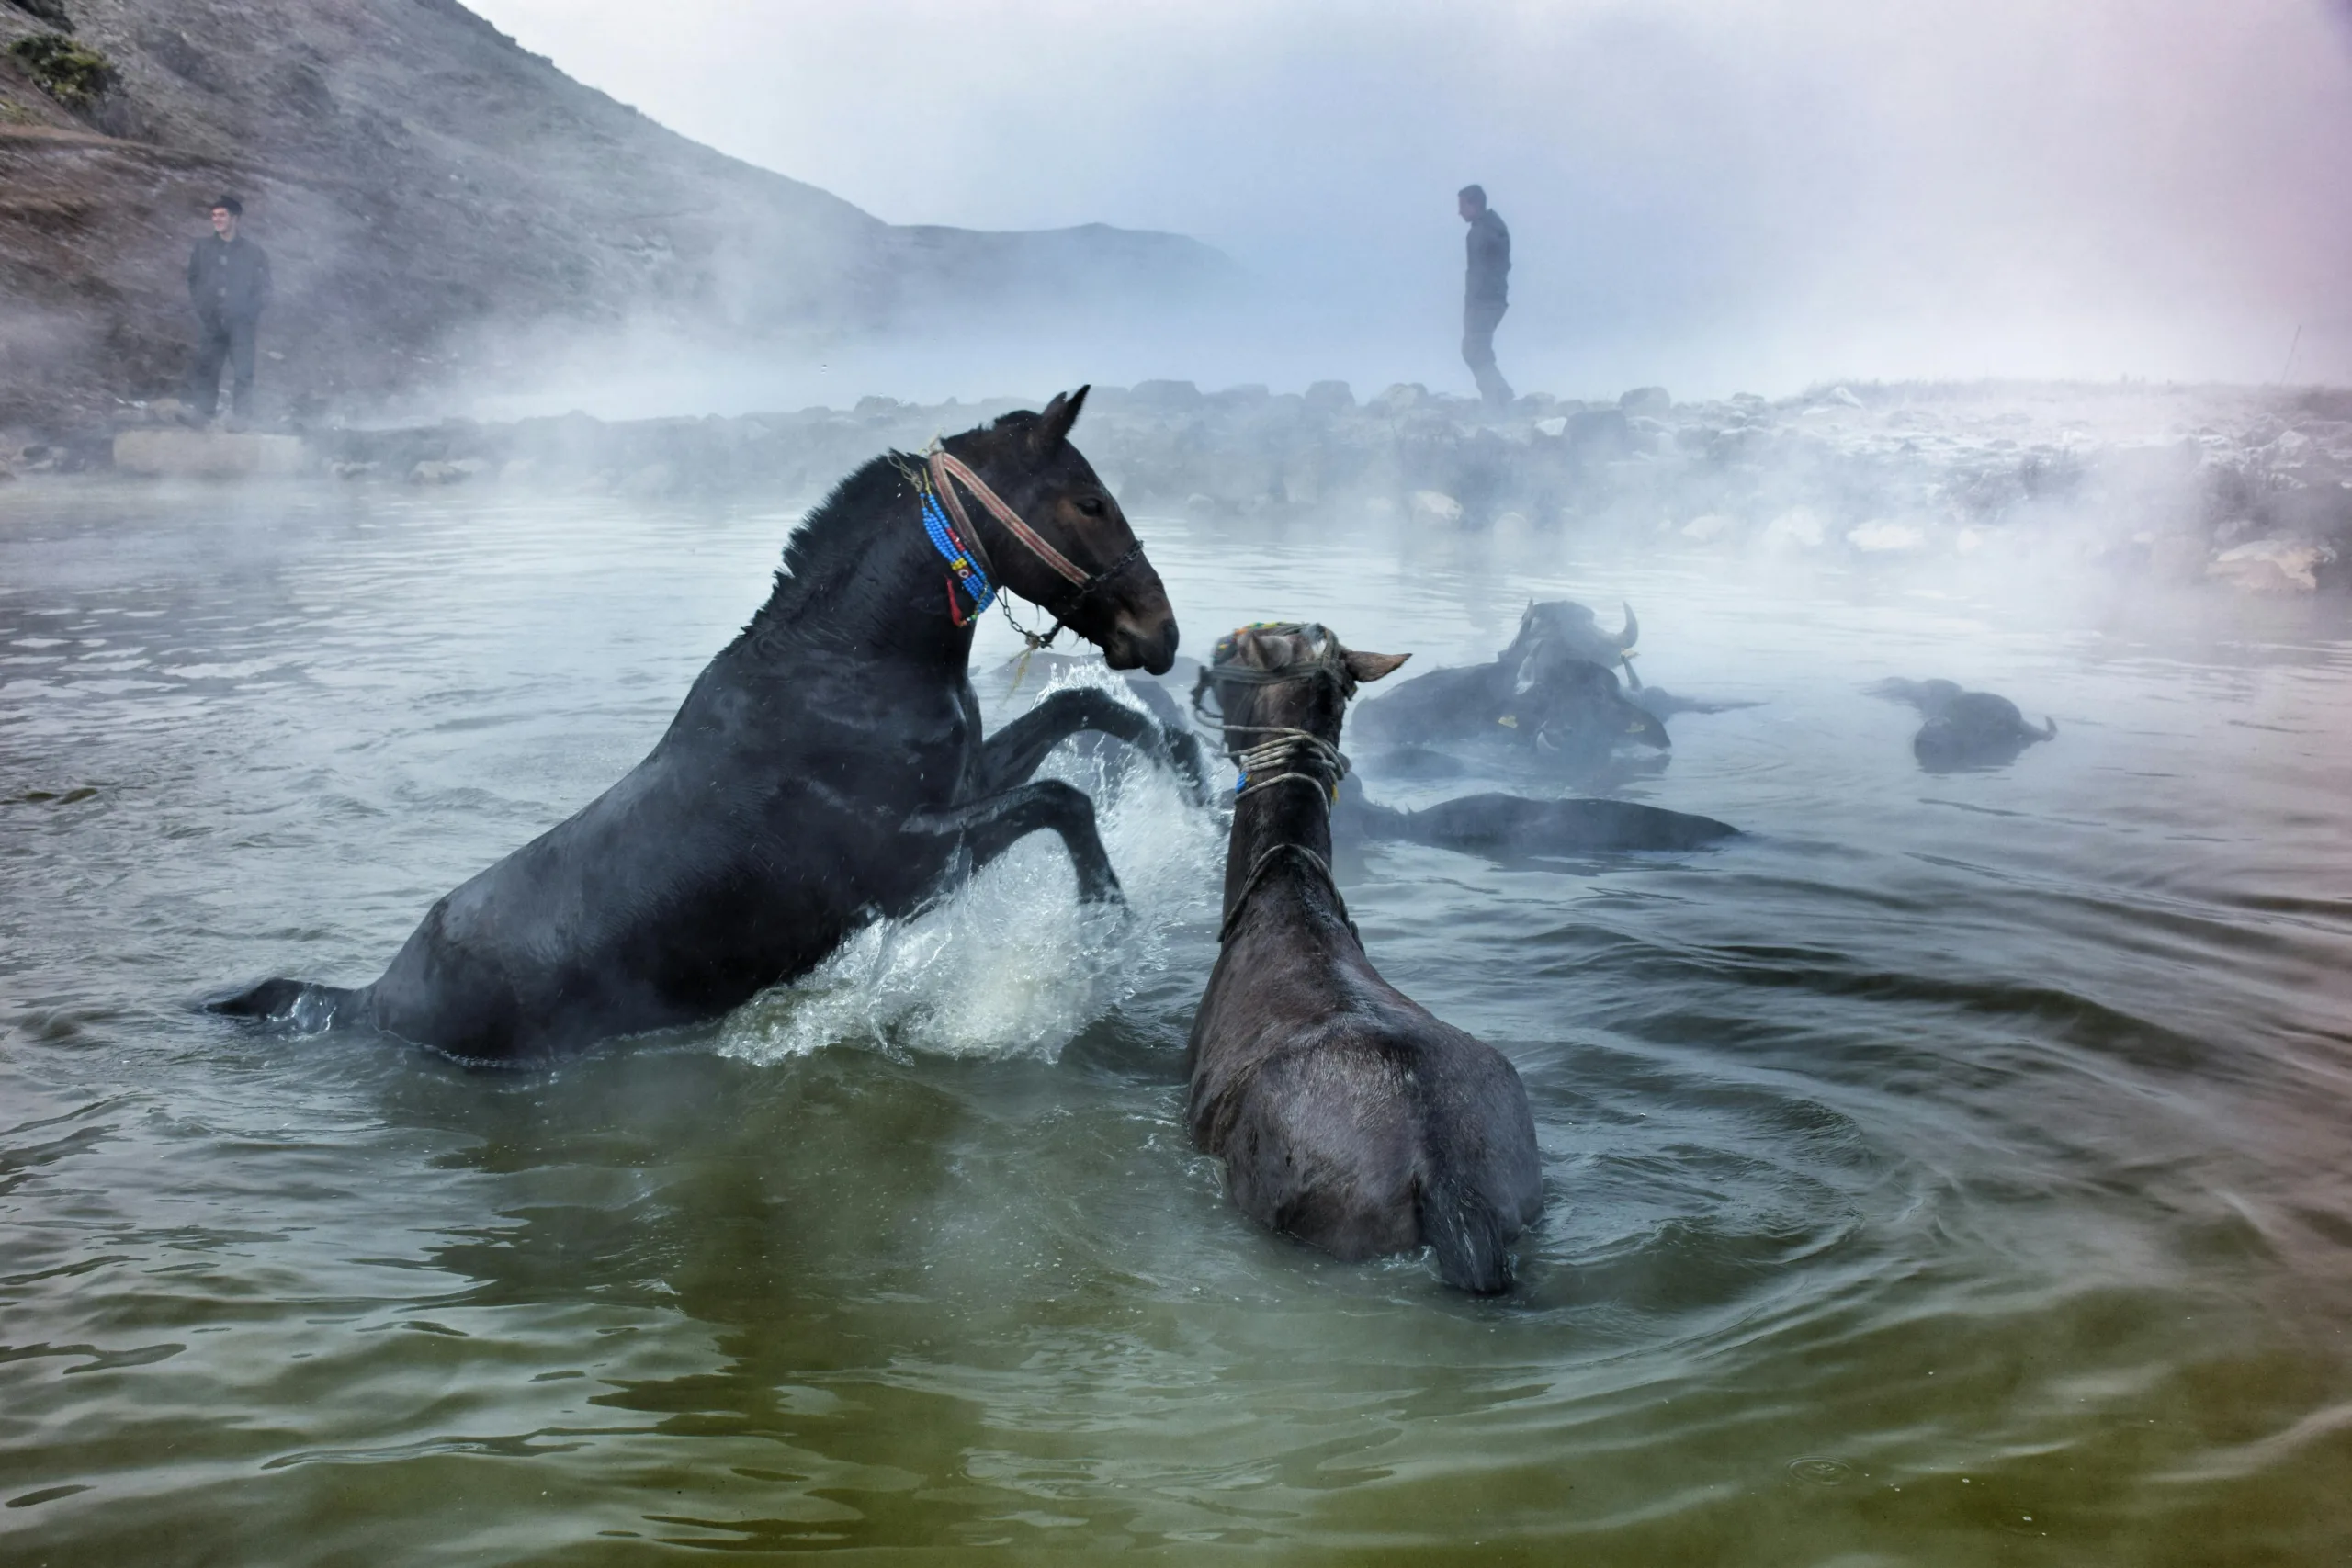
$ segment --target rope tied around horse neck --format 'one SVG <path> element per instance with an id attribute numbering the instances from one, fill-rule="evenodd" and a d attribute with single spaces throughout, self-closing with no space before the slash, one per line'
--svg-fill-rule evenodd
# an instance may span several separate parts
<path id="1" fill-rule="evenodd" d="M 1326 657 L 1270 671 L 1233 663 L 1231 650 L 1238 633 L 1220 640 L 1211 665 L 1202 671 L 1193 694 L 1192 709 L 1196 724 L 1223 737 L 1245 733 L 1269 738 L 1230 754 L 1240 771 L 1235 785 L 1235 801 L 1287 781 L 1309 784 L 1328 818 L 1351 764 L 1335 744 L 1296 727 L 1233 724 L 1205 706 L 1215 682 L 1227 680 L 1242 685 L 1269 686 L 1320 677 L 1333 679 L 1345 699 L 1355 684 L 1343 666 Z M 1250 900 L 1277 859 L 1286 854 L 1305 861 L 1322 879 L 1349 933 L 1362 942 L 1327 860 L 1305 845 L 1285 840 L 1260 852 L 1221 924 L 1217 940 L 1221 947 L 1230 939 Z M 1304 628 L 1291 623 L 1263 623 L 1242 630 L 1297 631 Z"/>
<path id="2" fill-rule="evenodd" d="M 1272 738 L 1235 754 L 1239 773 L 1235 790 L 1236 801 L 1277 784 L 1294 780 L 1313 785 L 1328 814 L 1340 781 L 1349 772 L 1349 760 L 1332 745 L 1307 731 L 1296 728 L 1250 726 L 1231 728 L 1270 732 Z"/>
<path id="3" fill-rule="evenodd" d="M 1322 676 L 1334 679 L 1346 694 L 1352 685 L 1344 670 L 1328 660 L 1268 671 L 1220 660 L 1202 670 L 1192 696 L 1192 713 L 1197 726 L 1221 737 L 1251 733 L 1271 738 L 1243 750 L 1229 752 L 1240 772 L 1234 789 L 1236 800 L 1280 783 L 1295 780 L 1315 785 L 1327 812 L 1336 797 L 1340 782 L 1350 771 L 1349 761 L 1337 746 L 1305 729 L 1293 727 L 1234 724 L 1224 718 L 1221 701 L 1217 714 L 1209 713 L 1205 701 L 1218 681 L 1264 687 Z M 1218 651 L 1223 652 L 1232 639 L 1222 639 Z M 1269 623 L 1266 629 L 1279 629 L 1277 624 Z"/>

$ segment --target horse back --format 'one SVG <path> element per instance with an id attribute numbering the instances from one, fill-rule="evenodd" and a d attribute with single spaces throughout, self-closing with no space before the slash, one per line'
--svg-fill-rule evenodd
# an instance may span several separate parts
<path id="1" fill-rule="evenodd" d="M 967 685 L 959 680 L 897 705 L 871 686 L 860 702 L 840 680 L 725 680 L 722 656 L 704 674 L 652 753 L 579 812 L 460 886 L 435 905 L 370 992 L 372 1016 L 390 1032 L 473 1059 L 509 1059 L 553 1055 L 590 1040 L 713 1017 L 817 964 L 873 912 L 908 908 L 940 873 L 939 857 L 898 831 L 909 814 L 952 802 L 973 771 L 979 736 Z"/>
<path id="2" fill-rule="evenodd" d="M 1329 942 L 1313 966 L 1251 977 L 1246 951 L 1232 973 L 1213 976 L 1193 1039 L 1191 1124 L 1196 1143 L 1226 1161 L 1229 1190 L 1237 1206 L 1264 1224 L 1351 1260 L 1435 1244 L 1448 1280 L 1470 1289 L 1497 1290 L 1507 1280 L 1499 1249 L 1541 1211 L 1541 1172 L 1530 1105 L 1515 1067 L 1495 1048 L 1441 1020 L 1385 982 L 1353 943 Z M 1464 1213 L 1487 1240 L 1467 1263 L 1447 1252 Z"/>

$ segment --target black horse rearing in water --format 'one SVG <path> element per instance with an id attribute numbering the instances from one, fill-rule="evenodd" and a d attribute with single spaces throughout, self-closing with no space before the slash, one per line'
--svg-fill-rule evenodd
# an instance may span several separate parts
<path id="1" fill-rule="evenodd" d="M 792 537 L 768 602 L 696 680 L 667 732 L 644 761 L 579 813 L 435 902 L 380 979 L 356 990 L 275 978 L 208 1004 L 215 1011 L 288 1021 L 306 1029 L 364 1024 L 470 1061 L 541 1060 L 602 1038 L 712 1018 L 822 962 L 859 925 L 916 910 L 955 872 L 980 865 L 1040 829 L 1061 835 L 1086 900 L 1119 897 L 1087 796 L 1069 784 L 1029 777 L 1056 742 L 1082 728 L 1110 732 L 1200 776 L 1198 745 L 1096 690 L 1062 692 L 986 740 L 967 670 L 975 620 L 996 585 L 1043 605 L 1122 668 L 1169 669 L 1179 634 L 1165 592 L 1117 504 L 1067 435 L 1087 389 L 949 439 L 928 461 L 890 454 L 852 473 Z M 956 486 L 982 503 L 967 512 Z"/>

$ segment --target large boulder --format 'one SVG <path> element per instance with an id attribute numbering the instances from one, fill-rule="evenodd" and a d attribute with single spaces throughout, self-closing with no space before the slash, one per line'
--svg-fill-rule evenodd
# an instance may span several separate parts
<path id="1" fill-rule="evenodd" d="M 1349 384 L 1342 380 L 1321 380 L 1313 383 L 1306 389 L 1304 398 L 1306 408 L 1314 412 L 1333 413 L 1351 411 L 1355 406 L 1355 400 Z"/>
<path id="2" fill-rule="evenodd" d="M 2208 578 L 2248 592 L 2297 594 L 2316 592 L 2321 570 L 2337 558 L 2335 549 L 2321 542 L 2264 537 L 2221 551 L 2207 567 Z"/>

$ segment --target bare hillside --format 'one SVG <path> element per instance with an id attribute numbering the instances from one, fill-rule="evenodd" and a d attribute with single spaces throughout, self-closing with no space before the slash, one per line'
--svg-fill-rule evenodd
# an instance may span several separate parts
<path id="1" fill-rule="evenodd" d="M 263 346 L 286 355 L 265 377 L 281 405 L 354 407 L 461 374 L 531 342 L 628 324 L 726 341 L 858 332 L 964 309 L 1050 308 L 1137 289 L 1173 294 L 1215 285 L 1230 265 L 1216 252 L 1180 236 L 1088 228 L 1036 234 L 890 226 L 826 192 L 714 152 L 568 77 L 451 0 L 0 0 L 0 422 L 91 417 L 121 398 L 164 391 L 180 376 L 190 337 L 180 271 L 211 196 L 233 188 L 247 203 L 247 231 L 270 252 L 278 287 Z M 51 44 L 14 45 L 47 35 L 65 39 L 102 62 L 79 70 Z"/>

